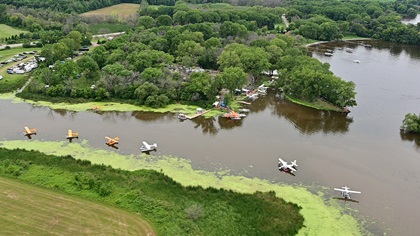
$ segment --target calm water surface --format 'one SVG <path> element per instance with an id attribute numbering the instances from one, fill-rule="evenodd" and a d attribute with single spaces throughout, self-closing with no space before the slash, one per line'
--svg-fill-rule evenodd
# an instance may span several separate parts
<path id="1" fill-rule="evenodd" d="M 420 137 L 415 135 L 400 135 L 399 128 L 406 113 L 420 113 L 420 48 L 377 42 L 369 42 L 373 47 L 367 48 L 356 43 L 347 44 L 326 44 L 311 48 L 313 57 L 331 64 L 331 70 L 341 78 L 356 82 L 358 106 L 354 107 L 348 115 L 318 111 L 296 105 L 280 99 L 273 90 L 266 96 L 260 98 L 247 107 L 252 112 L 241 121 L 233 121 L 218 117 L 208 119 L 200 118 L 180 122 L 174 114 L 159 114 L 135 112 L 109 112 L 105 113 L 85 112 L 70 112 L 23 104 L 15 104 L 9 101 L 0 101 L 0 139 L 22 139 L 23 126 L 35 127 L 40 131 L 34 139 L 49 140 L 64 140 L 67 128 L 80 132 L 81 139 L 87 139 L 93 147 L 106 149 L 104 136 L 120 136 L 120 149 L 114 151 L 121 153 L 138 153 L 142 140 L 158 143 L 158 152 L 151 155 L 167 154 L 191 159 L 194 168 L 209 170 L 229 169 L 236 174 L 267 179 L 274 182 L 299 183 L 331 187 L 325 193 L 326 201 L 337 195 L 331 188 L 347 185 L 363 194 L 354 196 L 360 203 L 341 203 L 358 211 L 372 223 L 369 228 L 376 234 L 401 235 L 418 235 L 420 214 L 420 205 L 416 203 L 420 198 Z M 277 171 L 278 156 L 288 160 L 298 159 L 299 169 L 295 177 Z M 324 57 L 325 49 L 335 49 L 333 57 Z M 353 54 L 338 49 L 353 47 Z M 353 60 L 360 60 L 359 65 Z"/>

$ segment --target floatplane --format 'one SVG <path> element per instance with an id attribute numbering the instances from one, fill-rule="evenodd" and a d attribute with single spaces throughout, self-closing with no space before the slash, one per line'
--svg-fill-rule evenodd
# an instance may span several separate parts
<path id="1" fill-rule="evenodd" d="M 345 186 L 341 188 L 334 188 L 334 190 L 339 191 L 341 192 L 342 196 L 343 199 L 346 200 L 352 200 L 350 194 L 350 193 L 361 194 L 361 192 L 359 191 L 350 190 L 350 188 L 346 186 Z"/>
<path id="2" fill-rule="evenodd" d="M 293 172 L 297 171 L 297 170 L 298 164 L 297 166 L 296 160 L 292 161 L 291 164 L 289 164 L 285 161 L 280 158 L 279 157 L 279 162 L 278 167 L 280 171 L 286 172 L 292 174 L 293 174 Z"/>
<path id="3" fill-rule="evenodd" d="M 31 139 L 31 135 L 35 135 L 37 134 L 36 132 L 36 128 L 30 129 L 28 127 L 24 127 L 24 132 L 23 132 L 25 136 L 26 136 L 30 139 Z"/>
<path id="4" fill-rule="evenodd" d="M 151 145 L 146 142 L 147 141 L 142 141 L 142 145 L 143 144 L 140 148 L 141 151 L 144 152 L 148 153 L 148 152 L 152 151 L 156 151 L 157 149 L 157 143 L 151 144 Z"/>
<path id="5" fill-rule="evenodd" d="M 69 128 L 67 135 L 66 134 L 66 139 L 68 139 L 70 143 L 71 141 L 72 143 L 72 139 L 77 138 L 78 140 L 78 132 L 74 132 L 70 129 Z"/>
<path id="6" fill-rule="evenodd" d="M 237 113 L 236 112 L 232 110 L 231 112 L 227 113 L 224 114 L 225 119 L 226 118 L 229 118 L 233 120 L 240 120 L 241 118 L 246 116 L 245 114 L 241 114 Z"/>
<path id="7" fill-rule="evenodd" d="M 118 149 L 117 145 L 116 147 L 115 145 L 119 143 L 119 137 L 111 138 L 107 136 L 104 137 L 109 140 L 106 142 L 106 146 L 107 145 L 114 148 Z"/>

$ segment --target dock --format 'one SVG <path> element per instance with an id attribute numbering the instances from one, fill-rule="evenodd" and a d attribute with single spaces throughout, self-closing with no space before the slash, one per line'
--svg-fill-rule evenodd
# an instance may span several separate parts
<path id="1" fill-rule="evenodd" d="M 186 116 L 187 119 L 191 119 L 190 120 L 202 115 L 207 113 L 211 111 L 211 109 L 205 111 L 198 113 L 197 113 L 191 116 Z"/>

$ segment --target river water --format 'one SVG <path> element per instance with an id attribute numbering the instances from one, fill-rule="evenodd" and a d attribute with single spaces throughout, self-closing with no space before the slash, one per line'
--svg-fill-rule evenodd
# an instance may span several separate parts
<path id="1" fill-rule="evenodd" d="M 352 197 L 360 202 L 339 202 L 347 207 L 358 210 L 376 235 L 417 235 L 419 230 L 420 206 L 417 202 L 420 198 L 420 137 L 415 135 L 402 135 L 398 130 L 406 113 L 420 113 L 420 48 L 372 41 L 370 49 L 357 43 L 323 44 L 310 48 L 312 56 L 330 64 L 333 72 L 344 79 L 354 81 L 356 85 L 358 106 L 354 107 L 348 115 L 339 113 L 319 111 L 293 104 L 280 98 L 275 91 L 270 91 L 266 97 L 261 97 L 247 106 L 251 111 L 247 117 L 238 121 L 227 120 L 222 117 L 207 119 L 200 117 L 193 120 L 179 121 L 174 113 L 161 114 L 138 112 L 73 112 L 57 110 L 4 100 L 0 100 L 0 139 L 22 139 L 23 126 L 36 127 L 39 133 L 34 139 L 53 141 L 64 140 L 67 130 L 79 131 L 81 139 L 87 139 L 92 147 L 108 149 L 125 154 L 138 153 L 142 140 L 158 144 L 158 151 L 152 155 L 171 155 L 189 159 L 194 168 L 212 171 L 227 170 L 234 174 L 261 178 L 283 183 L 295 183 L 313 186 L 326 186 L 325 197 L 328 201 L 340 194 L 331 189 L 346 185 L 363 193 Z M 277 168 L 278 156 L 288 161 L 297 160 L 299 169 L 295 176 L 279 172 Z M 105 136 L 120 136 L 119 150 L 105 147 Z M 335 49 L 332 57 L 323 56 L 326 49 Z M 352 53 L 345 52 L 347 47 L 352 48 Z"/>

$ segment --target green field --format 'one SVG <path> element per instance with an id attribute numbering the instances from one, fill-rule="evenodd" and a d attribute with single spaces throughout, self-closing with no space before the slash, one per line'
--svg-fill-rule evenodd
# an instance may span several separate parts
<path id="1" fill-rule="evenodd" d="M 13 28 L 9 26 L 4 24 L 0 24 L 0 41 L 5 38 L 8 37 L 22 33 L 27 33 L 28 31 L 21 30 L 14 28 Z"/>
<path id="2" fill-rule="evenodd" d="M 124 4 L 120 4 L 92 11 L 86 12 L 81 14 L 82 17 L 91 17 L 95 16 L 100 17 L 113 17 L 117 20 L 122 22 L 126 20 L 127 18 L 132 16 L 136 14 L 140 7 L 140 4 L 132 4 L 126 3 Z"/>
<path id="3" fill-rule="evenodd" d="M 45 235 L 47 231 L 49 235 L 85 235 L 89 234 L 96 235 L 155 235 L 155 234 L 150 224 L 138 215 L 124 211 L 114 207 L 96 203 L 79 198 L 23 183 L 19 181 L 6 178 L 0 177 L 0 205 L 2 214 L 0 216 L 0 235 Z"/>

